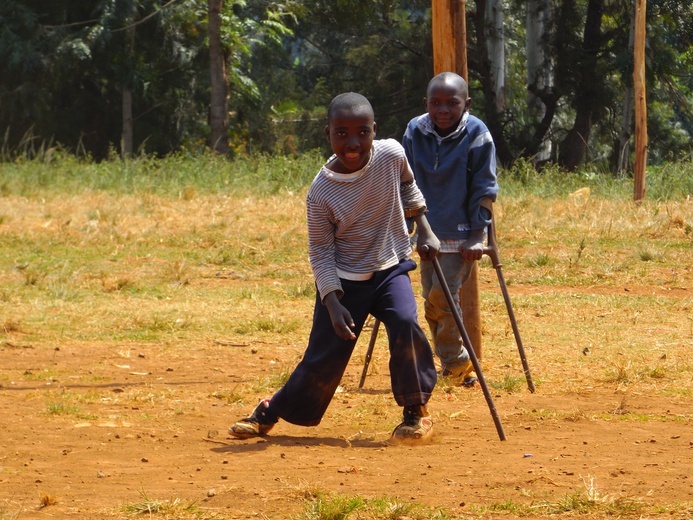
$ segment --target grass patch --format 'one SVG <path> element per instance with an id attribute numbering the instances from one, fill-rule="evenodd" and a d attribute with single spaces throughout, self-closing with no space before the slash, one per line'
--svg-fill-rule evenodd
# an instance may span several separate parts
<path id="1" fill-rule="evenodd" d="M 78 419 L 85 420 L 95 420 L 97 416 L 90 414 L 81 412 L 78 406 L 70 402 L 60 401 L 49 401 L 46 405 L 46 414 L 54 416 L 72 416 Z"/>
<path id="2" fill-rule="evenodd" d="M 234 332 L 243 335 L 251 334 L 257 332 L 261 332 L 281 334 L 294 332 L 299 328 L 300 324 L 299 320 L 286 320 L 282 318 L 260 317 L 255 319 L 243 321 L 234 327 Z"/>
<path id="3" fill-rule="evenodd" d="M 253 392 L 261 394 L 264 394 L 278 390 L 288 379 L 295 365 L 286 365 L 281 367 L 276 371 L 272 373 L 269 377 L 263 378 L 256 382 L 252 388 Z"/>
<path id="4" fill-rule="evenodd" d="M 481 513 L 500 513 L 517 517 L 537 517 L 563 515 L 583 515 L 590 518 L 597 517 L 610 517 L 619 518 L 643 515 L 647 509 L 640 500 L 624 497 L 613 497 L 599 492 L 595 486 L 594 477 L 582 478 L 585 489 L 580 489 L 566 494 L 553 501 L 537 500 L 527 504 L 523 504 L 510 500 L 495 504 L 482 508 L 474 508 Z"/>
<path id="5" fill-rule="evenodd" d="M 304 490 L 305 503 L 303 511 L 294 516 L 292 520 L 386 520 L 406 519 L 411 520 L 451 520 L 455 517 L 450 516 L 440 508 L 432 508 L 387 497 L 366 498 L 355 496 L 324 492 L 316 490 Z"/>
<path id="6" fill-rule="evenodd" d="M 143 491 L 140 492 L 141 500 L 138 502 L 122 506 L 121 510 L 129 516 L 134 517 L 141 515 L 146 515 L 150 518 L 154 518 L 188 520 L 210 520 L 220 518 L 216 513 L 206 511 L 198 506 L 196 502 L 192 501 L 185 501 L 177 498 L 169 499 L 155 499 L 151 498 Z"/>
<path id="7" fill-rule="evenodd" d="M 210 397 L 221 400 L 227 404 L 231 404 L 242 403 L 246 394 L 243 388 L 234 387 L 232 388 L 225 388 L 214 391 L 210 395 Z"/>
<path id="8" fill-rule="evenodd" d="M 524 377 L 509 375 L 511 374 L 505 374 L 502 380 L 498 381 L 489 381 L 489 386 L 496 390 L 503 391 L 509 394 L 515 393 L 521 391 L 524 387 L 526 383 L 526 379 Z"/>

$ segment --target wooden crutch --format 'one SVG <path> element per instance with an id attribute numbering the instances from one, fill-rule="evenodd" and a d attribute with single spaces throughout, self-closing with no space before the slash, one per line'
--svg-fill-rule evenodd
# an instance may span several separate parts
<path id="1" fill-rule="evenodd" d="M 483 252 L 490 257 L 498 279 L 515 339 L 521 360 L 528 388 L 532 394 L 536 391 L 531 375 L 524 348 L 508 291 L 502 270 L 502 264 L 500 261 L 495 232 L 495 226 L 492 219 L 488 231 L 487 247 L 485 247 Z"/>
<path id="2" fill-rule="evenodd" d="M 505 304 L 522 364 L 524 373 L 528 387 L 531 393 L 535 393 L 535 386 L 533 382 L 525 351 L 504 277 L 497 244 L 494 221 L 492 219 L 488 231 L 487 247 L 484 248 L 483 253 L 489 256 L 495 269 Z M 366 354 L 363 368 L 359 384 L 359 390 L 363 387 L 377 337 L 380 324 L 379 320 L 375 319 L 372 330 L 369 345 Z"/>

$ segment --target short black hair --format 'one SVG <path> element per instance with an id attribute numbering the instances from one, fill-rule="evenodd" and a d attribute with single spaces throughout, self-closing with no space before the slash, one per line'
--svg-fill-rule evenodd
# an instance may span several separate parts
<path id="1" fill-rule="evenodd" d="M 453 72 L 442 72 L 432 78 L 429 82 L 427 89 L 427 97 L 432 87 L 441 84 L 454 85 L 457 89 L 467 97 L 469 96 L 469 92 L 467 83 L 462 76 Z"/>
<path id="2" fill-rule="evenodd" d="M 373 116 L 374 112 L 371 104 L 365 96 L 354 92 L 348 92 L 337 95 L 333 98 L 328 107 L 327 116 L 328 124 L 335 113 L 342 110 L 346 110 L 352 112 L 366 112 L 372 114 Z"/>

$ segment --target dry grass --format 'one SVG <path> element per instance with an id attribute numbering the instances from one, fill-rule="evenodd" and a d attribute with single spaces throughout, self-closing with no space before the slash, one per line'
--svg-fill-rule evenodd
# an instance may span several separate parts
<path id="1" fill-rule="evenodd" d="M 290 341 L 302 342 L 309 328 L 314 289 L 307 259 L 303 193 L 261 198 L 211 196 L 174 199 L 152 196 L 111 196 L 100 192 L 38 201 L 13 196 L 0 200 L 2 269 L 0 275 L 2 318 L 0 332 L 5 341 L 51 341 L 67 332 L 75 340 L 141 341 L 201 338 L 242 345 L 280 334 Z M 528 338 L 541 338 L 542 346 L 563 344 L 558 361 L 573 357 L 578 363 L 576 377 L 588 372 L 608 381 L 666 381 L 674 372 L 691 370 L 679 360 L 679 352 L 691 343 L 693 324 L 690 310 L 693 204 L 689 201 L 641 204 L 597 199 L 546 200 L 528 197 L 499 200 L 495 209 L 504 273 L 523 334 Z M 484 258 L 480 275 L 482 315 L 503 316 L 505 309 L 490 262 Z M 483 321 L 487 343 L 512 345 L 513 339 L 507 320 Z M 597 352 L 609 366 L 594 367 L 590 361 Z M 628 363 L 619 358 L 627 351 Z"/>

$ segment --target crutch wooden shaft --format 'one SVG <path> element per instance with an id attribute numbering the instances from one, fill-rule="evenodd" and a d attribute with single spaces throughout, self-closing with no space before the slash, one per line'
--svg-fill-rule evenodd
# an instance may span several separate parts
<path id="1" fill-rule="evenodd" d="M 370 339 L 368 348 L 366 353 L 363 367 L 361 376 L 358 387 L 360 390 L 363 386 L 367 375 L 367 372 L 372 356 L 377 337 L 380 324 L 380 320 L 376 319 L 374 321 Z"/>
<path id="2" fill-rule="evenodd" d="M 511 325 L 516 343 L 523 367 L 524 373 L 528 387 L 531 393 L 535 393 L 535 386 L 533 382 L 530 370 L 514 312 L 502 270 L 502 264 L 499 256 L 495 233 L 495 226 L 492 222 L 489 228 L 488 247 L 485 247 L 483 253 L 489 256 L 495 269 Z"/>
<path id="3" fill-rule="evenodd" d="M 457 325 L 463 340 L 464 345 L 468 352 L 476 373 L 485 398 L 490 411 L 500 439 L 502 441 L 506 440 L 505 433 L 499 416 L 497 412 L 478 360 L 472 346 L 459 312 L 454 302 L 453 298 L 443 274 L 438 259 L 434 257 L 432 263 L 440 284 Z"/>

